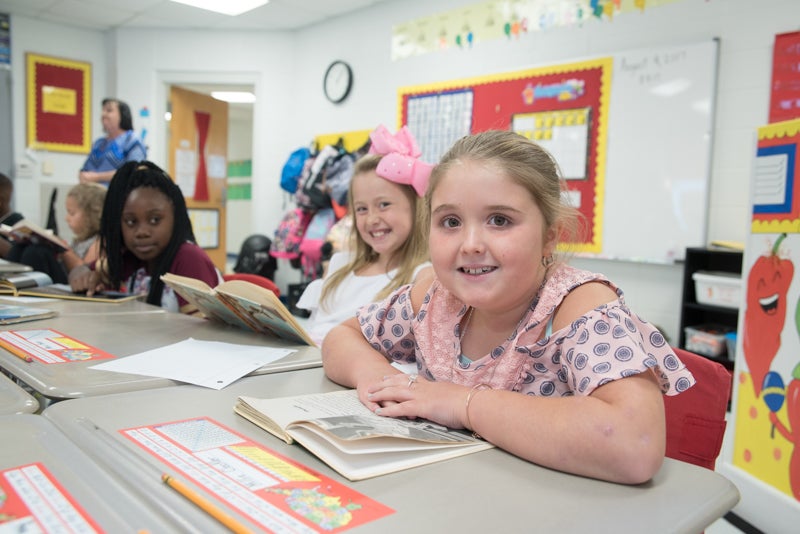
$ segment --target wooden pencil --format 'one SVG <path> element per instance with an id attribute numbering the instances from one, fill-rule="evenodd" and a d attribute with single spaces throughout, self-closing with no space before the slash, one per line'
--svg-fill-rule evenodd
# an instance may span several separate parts
<path id="1" fill-rule="evenodd" d="M 243 525 L 238 521 L 182 482 L 167 474 L 162 474 L 162 481 L 177 492 L 197 506 L 202 510 L 233 532 L 239 534 L 251 533 L 252 531 Z"/>

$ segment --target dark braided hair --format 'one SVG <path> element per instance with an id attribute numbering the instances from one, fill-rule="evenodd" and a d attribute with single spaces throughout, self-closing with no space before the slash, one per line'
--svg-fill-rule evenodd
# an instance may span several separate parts
<path id="1" fill-rule="evenodd" d="M 187 241 L 196 242 L 183 195 L 180 189 L 165 171 L 150 161 L 127 162 L 116 171 L 108 187 L 101 219 L 100 246 L 107 259 L 109 283 L 114 288 L 118 288 L 122 282 L 123 259 L 133 254 L 125 248 L 122 231 L 122 214 L 125 203 L 130 193 L 135 189 L 143 187 L 151 187 L 164 193 L 171 202 L 174 213 L 174 224 L 171 239 L 161 255 L 156 259 L 154 271 L 150 273 L 151 279 L 147 302 L 151 304 L 160 305 L 164 285 L 160 275 L 167 273 L 180 246 Z"/>

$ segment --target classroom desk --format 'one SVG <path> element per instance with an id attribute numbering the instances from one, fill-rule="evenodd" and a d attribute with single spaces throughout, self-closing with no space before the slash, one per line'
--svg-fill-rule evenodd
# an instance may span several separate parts
<path id="1" fill-rule="evenodd" d="M 41 308 L 57 311 L 61 315 L 97 315 L 120 314 L 147 313 L 161 314 L 168 313 L 165 309 L 142 301 L 136 300 L 121 302 L 97 302 L 62 299 L 31 297 L 13 297 L 6 295 L 0 295 L 0 304 L 9 304 Z"/>
<path id="2" fill-rule="evenodd" d="M 127 356 L 192 338 L 199 340 L 295 349 L 291 355 L 256 370 L 255 374 L 272 373 L 321 365 L 321 356 L 318 348 L 287 343 L 281 340 L 208 320 L 177 313 L 122 313 L 127 308 L 113 308 L 117 313 L 111 312 L 89 315 L 72 312 L 73 308 L 68 305 L 60 316 L 49 319 L 0 327 L 1 330 L 53 329 L 119 357 Z M 173 380 L 92 369 L 99 361 L 74 362 L 57 364 L 44 364 L 38 361 L 28 362 L 0 348 L 0 367 L 48 399 L 55 400 L 171 386 L 181 384 Z M 121 303 L 113 306 L 126 306 L 134 303 Z M 88 303 L 77 303 L 80 310 Z"/>
<path id="3" fill-rule="evenodd" d="M 438 463 L 357 482 L 349 482 L 297 445 L 288 445 L 235 414 L 233 408 L 237 395 L 283 396 L 330 391 L 340 388 L 325 378 L 321 368 L 286 373 L 248 377 L 219 391 L 193 386 L 187 386 L 71 400 L 50 406 L 42 413 L 107 468 L 117 470 L 117 476 L 145 489 L 156 500 L 170 493 L 158 483 L 158 460 L 136 447 L 117 432 L 121 429 L 207 416 L 262 445 L 318 471 L 395 510 L 393 514 L 357 528 L 358 532 L 654 532 L 698 533 L 737 504 L 740 495 L 734 485 L 717 473 L 668 458 L 654 480 L 639 486 L 625 486 L 561 473 L 529 463 L 496 448 Z M 175 512 L 191 521 L 198 511 L 182 504 Z"/>
<path id="4" fill-rule="evenodd" d="M 145 532 L 158 533 L 187 531 L 187 525 L 168 509 L 154 505 L 148 500 L 140 499 L 136 491 L 118 482 L 73 443 L 49 420 L 39 415 L 19 414 L 0 416 L 0 435 L 4 436 L 0 444 L 0 471 L 6 471 L 36 463 L 40 464 L 61 487 L 62 491 L 78 505 L 104 532 Z M 207 518 L 198 517 L 197 529 L 214 528 L 217 524 Z M 3 513 L 10 513 L 11 500 L 5 494 L 0 506 Z M 32 528 L 24 529 L 18 527 L 14 532 L 39 531 Z M 10 481 L 4 476 L 0 484 L 8 488 Z M 3 531 L 11 532 L 11 525 L 7 522 Z M 33 484 L 37 483 L 37 479 L 31 479 Z"/>
<path id="5" fill-rule="evenodd" d="M 31 413 L 37 412 L 39 408 L 39 402 L 25 390 L 0 371 L 0 415 Z"/>

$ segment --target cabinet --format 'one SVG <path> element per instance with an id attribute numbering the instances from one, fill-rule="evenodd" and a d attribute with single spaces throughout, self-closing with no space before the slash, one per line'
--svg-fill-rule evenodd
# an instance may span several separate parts
<path id="1" fill-rule="evenodd" d="M 690 247 L 686 249 L 686 254 L 684 266 L 682 299 L 679 334 L 679 347 L 684 348 L 686 340 L 685 327 L 703 324 L 715 324 L 725 326 L 737 330 L 739 309 L 729 308 L 698 303 L 696 298 L 695 285 L 692 275 L 697 271 L 720 271 L 734 273 L 741 275 L 742 269 L 743 253 L 739 251 L 724 249 Z M 733 361 L 726 353 L 718 357 L 708 357 L 722 364 L 729 370 L 733 370 Z"/>

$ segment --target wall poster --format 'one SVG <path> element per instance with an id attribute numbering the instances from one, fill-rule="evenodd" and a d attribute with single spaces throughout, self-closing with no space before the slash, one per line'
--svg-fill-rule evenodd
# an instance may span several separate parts
<path id="1" fill-rule="evenodd" d="M 26 53 L 27 146 L 36 150 L 46 150 L 77 153 L 89 153 L 91 146 L 90 126 L 91 108 L 91 63 Z"/>
<path id="2" fill-rule="evenodd" d="M 800 289 L 798 263 L 800 259 L 800 132 L 800 119 L 769 124 L 758 129 L 757 151 L 751 187 L 751 228 L 746 245 L 743 263 L 743 295 L 738 329 L 741 342 L 736 352 L 734 401 L 732 408 L 735 424 L 734 441 L 731 464 L 742 471 L 725 472 L 743 490 L 743 498 L 749 498 L 743 483 L 745 473 L 783 494 L 781 499 L 773 490 L 768 493 L 772 509 L 777 509 L 779 501 L 800 513 L 800 356 Z"/>

